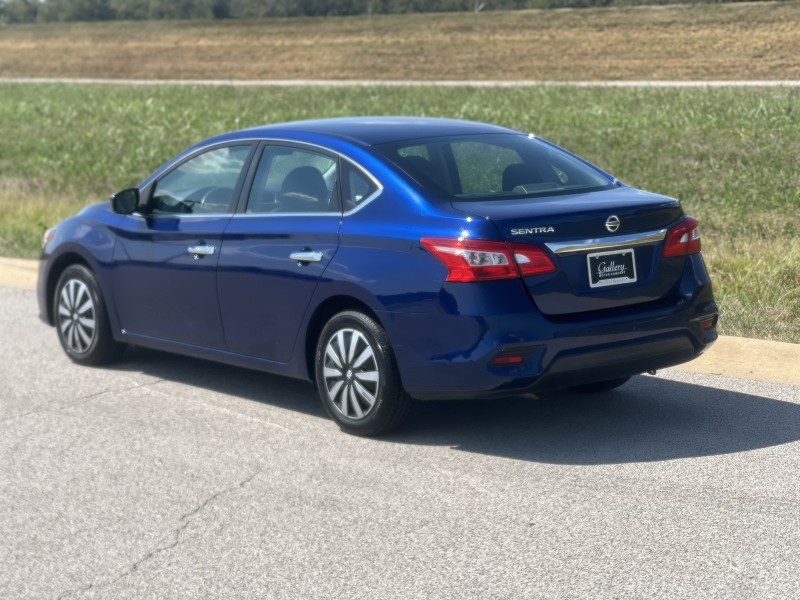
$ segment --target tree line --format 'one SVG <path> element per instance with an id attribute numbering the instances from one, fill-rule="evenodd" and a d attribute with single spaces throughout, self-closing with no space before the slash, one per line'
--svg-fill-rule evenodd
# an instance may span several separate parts
<path id="1" fill-rule="evenodd" d="M 375 14 L 496 10 L 511 10 L 529 8 L 546 8 L 585 7 L 623 5 L 687 3 L 695 0 L 0 0 L 0 23 L 11 24 L 20 23 L 127 20 L 188 19 L 245 19 L 275 17 L 366 15 Z M 746 0 L 699 0 L 703 2 L 734 2 Z"/>

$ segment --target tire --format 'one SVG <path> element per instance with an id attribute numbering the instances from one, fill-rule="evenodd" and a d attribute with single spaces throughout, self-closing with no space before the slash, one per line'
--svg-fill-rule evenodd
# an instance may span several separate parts
<path id="1" fill-rule="evenodd" d="M 112 336 L 106 309 L 98 283 L 93 273 L 83 265 L 76 264 L 66 268 L 59 278 L 55 291 L 53 303 L 54 317 L 57 333 L 62 347 L 71 360 L 82 365 L 99 365 L 111 362 L 119 358 L 126 346 L 115 341 Z"/>
<path id="2" fill-rule="evenodd" d="M 619 387 L 626 383 L 631 377 L 623 377 L 621 378 L 585 384 L 575 386 L 571 386 L 569 389 L 576 392 L 583 393 L 600 393 L 609 391 Z"/>
<path id="3" fill-rule="evenodd" d="M 344 311 L 332 317 L 324 327 L 318 341 L 315 358 L 315 372 L 317 386 L 322 403 L 326 411 L 342 430 L 359 436 L 375 436 L 389 432 L 399 427 L 408 416 L 414 400 L 403 389 L 392 348 L 385 330 L 370 317 L 358 311 Z"/>

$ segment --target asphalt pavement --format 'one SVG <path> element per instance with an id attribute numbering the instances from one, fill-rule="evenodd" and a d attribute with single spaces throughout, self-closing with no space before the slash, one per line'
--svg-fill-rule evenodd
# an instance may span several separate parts
<path id="1" fill-rule="evenodd" d="M 382 439 L 361 439 L 341 433 L 325 416 L 311 384 L 163 353 L 133 349 L 113 368 L 75 367 L 60 350 L 54 330 L 38 321 L 33 292 L 0 287 L 0 384 L 0 599 L 285 598 L 800 598 L 800 387 L 675 370 L 637 377 L 617 391 L 590 397 L 561 392 L 538 398 L 420 404 L 404 431 Z"/>

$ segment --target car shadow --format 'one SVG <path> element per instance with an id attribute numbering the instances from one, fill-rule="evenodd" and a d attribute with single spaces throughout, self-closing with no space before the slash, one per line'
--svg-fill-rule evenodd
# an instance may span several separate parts
<path id="1" fill-rule="evenodd" d="M 289 378 L 201 359 L 193 358 L 171 353 L 130 346 L 126 351 L 122 360 L 111 367 L 115 370 L 122 371 L 139 372 L 149 376 L 266 404 L 321 418 L 327 418 L 318 396 L 316 389 L 310 382 Z"/>
<path id="2" fill-rule="evenodd" d="M 408 428 L 391 437 L 396 442 L 429 445 L 448 445 L 459 450 L 528 461 L 558 464 L 591 465 L 657 461 L 735 453 L 793 442 L 800 439 L 800 405 L 761 396 L 640 375 L 617 390 L 599 394 L 579 394 L 566 391 L 550 393 L 540 398 L 513 398 L 501 401 L 443 402 L 420 404 Z"/>
<path id="3" fill-rule="evenodd" d="M 658 461 L 734 453 L 800 441 L 800 405 L 756 395 L 639 375 L 618 390 L 595 395 L 555 392 L 541 396 L 475 401 L 417 402 L 409 422 L 398 432 L 378 439 L 382 442 L 448 447 L 469 452 L 542 463 L 592 465 Z M 318 417 L 327 418 L 311 383 L 206 361 L 137 348 L 131 349 L 117 369 L 134 371 Z"/>

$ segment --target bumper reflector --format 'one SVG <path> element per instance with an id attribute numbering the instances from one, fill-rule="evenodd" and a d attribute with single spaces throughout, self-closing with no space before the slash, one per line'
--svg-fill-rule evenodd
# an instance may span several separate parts
<path id="1" fill-rule="evenodd" d="M 493 358 L 491 362 L 494 365 L 500 366 L 515 365 L 520 364 L 524 362 L 524 355 L 516 354 L 512 354 L 510 355 L 498 355 Z"/>

